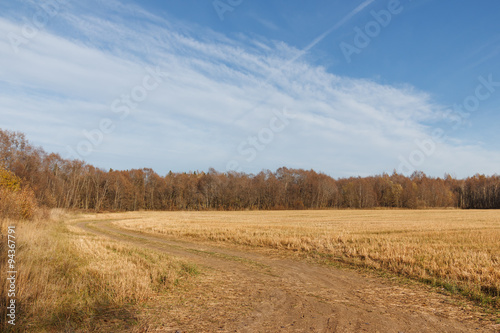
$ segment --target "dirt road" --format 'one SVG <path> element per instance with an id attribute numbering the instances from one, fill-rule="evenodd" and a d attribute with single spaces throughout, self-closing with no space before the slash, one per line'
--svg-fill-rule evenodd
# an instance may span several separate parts
<path id="1" fill-rule="evenodd" d="M 429 291 L 423 286 L 405 286 L 400 283 L 384 278 L 369 276 L 350 270 L 334 268 L 284 256 L 277 252 L 217 246 L 211 244 L 169 239 L 121 229 L 108 222 L 82 222 L 77 225 L 88 232 L 102 235 L 138 246 L 163 251 L 197 264 L 207 272 L 205 280 L 213 280 L 205 286 L 202 280 L 199 287 L 188 294 L 185 301 L 170 310 L 176 313 L 176 323 L 166 322 L 163 327 L 150 329 L 168 332 L 363 332 L 405 332 L 500 332 L 499 327 L 490 322 L 475 320 L 469 311 L 456 305 L 454 300 L 448 296 Z"/>

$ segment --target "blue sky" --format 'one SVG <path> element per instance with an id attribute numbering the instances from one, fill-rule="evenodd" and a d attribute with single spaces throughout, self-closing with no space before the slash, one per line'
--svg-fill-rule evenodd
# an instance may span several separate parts
<path id="1" fill-rule="evenodd" d="M 498 126 L 500 118 L 500 3 L 493 1 L 410 0 L 402 1 L 276 1 L 224 0 L 126 1 L 104 0 L 80 3 L 61 0 L 0 2 L 0 128 L 24 132 L 34 144 L 68 158 L 77 158 L 102 168 L 124 169 L 150 167 L 162 174 L 172 171 L 207 170 L 210 166 L 220 171 L 236 170 L 251 173 L 283 166 L 321 171 L 335 177 L 366 176 L 396 170 L 404 175 L 419 169 L 433 176 L 443 176 L 446 172 L 458 177 L 499 173 L 500 157 Z"/>

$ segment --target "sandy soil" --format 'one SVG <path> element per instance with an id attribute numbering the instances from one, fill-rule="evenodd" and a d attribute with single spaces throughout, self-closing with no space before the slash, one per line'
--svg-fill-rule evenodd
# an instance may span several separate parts
<path id="1" fill-rule="evenodd" d="M 82 222 L 77 225 L 86 231 L 143 247 L 165 252 L 199 265 L 204 273 L 195 286 L 185 291 L 181 298 L 173 296 L 158 302 L 152 311 L 159 315 L 151 319 L 152 325 L 140 328 L 144 331 L 185 332 L 385 332 L 389 333 L 432 332 L 500 332 L 500 326 L 486 320 L 478 320 L 477 314 L 466 306 L 459 306 L 456 299 L 446 295 L 434 292 L 421 285 L 404 285 L 400 282 L 350 270 L 326 266 L 280 253 L 276 251 L 217 245 L 164 238 L 120 229 L 109 221 L 105 222 Z"/>

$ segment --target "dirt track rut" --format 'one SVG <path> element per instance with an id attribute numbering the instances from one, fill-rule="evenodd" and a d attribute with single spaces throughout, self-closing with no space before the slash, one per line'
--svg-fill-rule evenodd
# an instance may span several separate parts
<path id="1" fill-rule="evenodd" d="M 410 288 L 383 278 L 365 276 L 357 272 L 319 265 L 262 251 L 244 251 L 227 247 L 220 247 L 210 244 L 164 238 L 122 229 L 109 222 L 82 222 L 77 225 L 86 231 L 143 247 L 162 251 L 197 264 L 208 269 L 218 271 L 224 278 L 223 287 L 226 297 L 238 298 L 238 302 L 247 306 L 245 314 L 206 328 L 211 331 L 224 332 L 385 332 L 389 333 L 432 332 L 500 332 L 491 324 L 487 324 L 468 319 L 471 313 L 453 304 L 448 296 L 429 292 L 421 288 Z M 215 306 L 224 307 L 223 297 L 221 297 Z"/>

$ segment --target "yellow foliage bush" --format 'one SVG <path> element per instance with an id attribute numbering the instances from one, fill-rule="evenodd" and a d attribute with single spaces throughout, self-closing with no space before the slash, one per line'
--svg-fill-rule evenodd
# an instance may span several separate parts
<path id="1" fill-rule="evenodd" d="M 21 179 L 18 177 L 12 172 L 4 169 L 0 169 L 0 188 L 6 189 L 13 192 L 19 191 L 21 187 Z"/>
<path id="2" fill-rule="evenodd" d="M 18 220 L 19 219 L 26 220 L 30 220 L 34 218 L 37 210 L 38 210 L 38 205 L 33 191 L 29 188 L 25 187 L 23 189 L 21 179 L 11 172 L 4 169 L 0 169 L 0 219 L 4 219 L 6 218 Z"/>

